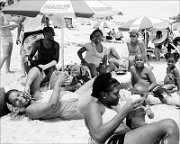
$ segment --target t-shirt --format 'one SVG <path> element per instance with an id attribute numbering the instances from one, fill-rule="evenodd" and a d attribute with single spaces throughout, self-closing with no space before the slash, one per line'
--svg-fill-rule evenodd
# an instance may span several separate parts
<path id="1" fill-rule="evenodd" d="M 96 48 L 94 43 L 89 43 L 91 42 L 87 43 L 83 46 L 86 48 L 86 54 L 85 58 L 86 62 L 95 64 L 97 66 L 97 68 L 103 59 L 105 55 L 107 55 L 108 52 L 106 47 L 104 45 L 103 47 L 103 51 L 101 53 L 97 52 Z"/>

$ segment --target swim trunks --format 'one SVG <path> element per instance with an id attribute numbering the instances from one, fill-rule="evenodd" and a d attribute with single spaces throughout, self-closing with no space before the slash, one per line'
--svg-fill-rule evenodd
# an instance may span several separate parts
<path id="1" fill-rule="evenodd" d="M 123 144 L 124 142 L 124 138 L 126 133 L 122 134 L 115 134 L 108 140 L 107 144 Z"/>

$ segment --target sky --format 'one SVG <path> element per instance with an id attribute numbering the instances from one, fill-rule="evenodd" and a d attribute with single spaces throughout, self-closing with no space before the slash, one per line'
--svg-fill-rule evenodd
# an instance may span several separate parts
<path id="1" fill-rule="evenodd" d="M 180 13 L 180 0 L 173 0 L 167 1 L 169 0 L 160 1 L 156 0 L 148 1 L 144 0 L 146 1 L 140 0 L 142 1 L 130 0 L 126 0 L 128 1 L 122 0 L 118 1 L 114 0 L 110 1 L 103 1 L 101 2 L 105 3 L 122 12 L 125 15 L 118 17 L 123 21 L 127 21 L 127 20 L 141 16 L 148 16 L 159 17 L 164 19 L 168 19 L 171 16 L 175 16 Z"/>

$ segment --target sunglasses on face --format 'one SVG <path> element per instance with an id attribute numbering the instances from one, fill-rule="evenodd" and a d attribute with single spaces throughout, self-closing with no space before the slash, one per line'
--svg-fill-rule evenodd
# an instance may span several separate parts
<path id="1" fill-rule="evenodd" d="M 134 38 L 137 36 L 135 35 L 129 35 L 130 37 L 131 39 L 131 37 Z"/>

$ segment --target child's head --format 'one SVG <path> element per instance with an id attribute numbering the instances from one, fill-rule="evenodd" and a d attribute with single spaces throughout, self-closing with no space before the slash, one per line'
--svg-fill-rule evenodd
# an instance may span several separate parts
<path id="1" fill-rule="evenodd" d="M 136 68 L 140 68 L 144 67 L 145 59 L 142 54 L 137 54 L 135 57 L 134 64 Z"/>
<path id="2" fill-rule="evenodd" d="M 143 83 L 139 83 L 141 82 L 137 83 L 134 85 L 134 90 L 136 94 L 140 94 L 142 97 L 146 97 L 148 92 L 148 88 L 147 85 L 146 85 Z"/>
<path id="3" fill-rule="evenodd" d="M 136 83 L 133 88 L 131 99 L 141 99 L 143 103 L 143 100 L 144 102 L 147 97 L 148 93 L 148 89 L 147 85 L 143 84 L 145 83 L 138 82 L 140 83 Z"/>
<path id="4" fill-rule="evenodd" d="M 166 58 L 168 66 L 170 67 L 174 67 L 180 56 L 179 53 L 175 52 L 176 53 L 167 53 L 165 54 L 165 58 Z"/>

